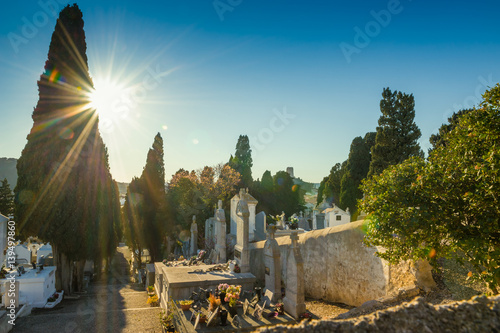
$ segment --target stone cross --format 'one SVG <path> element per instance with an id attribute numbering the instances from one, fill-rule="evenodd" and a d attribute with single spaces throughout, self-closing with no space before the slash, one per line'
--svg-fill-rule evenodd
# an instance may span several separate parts
<path id="1" fill-rule="evenodd" d="M 196 217 L 197 216 L 193 215 L 193 220 L 190 231 L 191 231 L 190 250 L 190 255 L 196 255 L 197 253 L 197 246 L 198 232 L 198 228 L 196 222 Z"/>
<path id="2" fill-rule="evenodd" d="M 216 231 L 215 229 L 216 237 L 216 243 L 215 248 L 217 255 L 217 263 L 226 263 L 226 226 L 225 213 L 223 208 L 222 210 L 222 200 L 218 200 L 218 209 L 216 213 Z"/>
<path id="3" fill-rule="evenodd" d="M 274 303 L 281 297 L 281 266 L 280 251 L 279 246 L 275 238 L 276 226 L 269 226 L 267 234 L 267 238 L 264 247 L 264 254 L 265 276 L 265 287 L 273 293 L 273 297 L 270 301 Z"/>
<path id="4" fill-rule="evenodd" d="M 245 197 L 245 189 L 240 189 L 240 199 L 238 202 L 236 209 L 236 215 L 241 218 L 238 219 L 237 234 L 237 243 L 235 247 L 235 258 L 238 263 L 240 267 L 241 273 L 245 273 L 250 271 L 249 262 L 250 257 L 249 248 L 249 217 L 250 213 L 249 211 L 248 204 Z"/>
<path id="5" fill-rule="evenodd" d="M 285 309 L 290 315 L 297 319 L 306 310 L 305 301 L 304 269 L 303 261 L 298 244 L 298 239 L 299 239 L 297 231 L 292 231 L 290 236 L 291 240 L 291 244 L 288 255 L 287 261 L 286 284 L 286 295 L 283 301 Z"/>

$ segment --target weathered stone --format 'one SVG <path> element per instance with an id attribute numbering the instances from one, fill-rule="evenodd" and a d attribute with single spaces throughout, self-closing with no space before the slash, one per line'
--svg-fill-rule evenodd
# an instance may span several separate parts
<path id="1" fill-rule="evenodd" d="M 216 220 L 216 257 L 215 261 L 218 263 L 225 263 L 227 259 L 226 254 L 226 222 L 224 209 L 222 207 L 222 202 L 220 199 L 218 202 L 218 209 L 215 216 Z"/>
<path id="2" fill-rule="evenodd" d="M 262 328 L 259 332 L 298 333 L 335 332 L 354 333 L 375 332 L 452 332 L 456 333 L 475 332 L 500 332 L 500 296 L 494 296 L 486 299 L 472 299 L 468 301 L 457 302 L 440 305 L 433 305 L 425 303 L 422 297 L 417 298 L 410 302 L 391 308 L 383 310 L 364 316 L 341 320 L 327 320 L 315 321 L 293 325 L 284 325 Z M 347 318 L 344 313 L 342 318 Z"/>
<path id="3" fill-rule="evenodd" d="M 285 309 L 291 316 L 297 319 L 306 310 L 305 301 L 305 294 L 303 261 L 297 241 L 298 241 L 298 235 L 295 230 L 290 236 L 291 244 L 287 260 L 286 288 L 285 297 L 283 301 Z"/>
<path id="4" fill-rule="evenodd" d="M 197 253 L 198 248 L 197 246 L 198 232 L 198 228 L 196 222 L 196 217 L 197 216 L 193 215 L 193 220 L 190 231 L 191 231 L 190 248 L 190 255 L 196 255 Z"/>
<path id="5" fill-rule="evenodd" d="M 238 202 L 236 209 L 236 213 L 239 218 L 238 222 L 237 233 L 237 243 L 234 250 L 235 254 L 234 256 L 239 266 L 242 273 L 245 273 L 250 271 L 249 263 L 250 259 L 249 246 L 249 217 L 250 213 L 248 208 L 248 204 L 245 198 L 245 190 L 240 188 L 240 199 Z"/>
<path id="6" fill-rule="evenodd" d="M 281 296 L 281 267 L 280 250 L 277 242 L 274 236 L 276 227 L 273 226 L 268 229 L 266 244 L 264 246 L 264 254 L 265 276 L 265 285 L 266 289 L 271 291 L 274 295 L 270 302 L 276 302 Z"/>

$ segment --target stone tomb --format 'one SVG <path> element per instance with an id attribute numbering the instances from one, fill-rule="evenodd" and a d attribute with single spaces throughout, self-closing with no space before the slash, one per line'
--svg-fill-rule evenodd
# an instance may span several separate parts
<path id="1" fill-rule="evenodd" d="M 198 290 L 199 287 L 205 289 L 209 288 L 215 290 L 220 283 L 226 283 L 232 285 L 241 285 L 243 290 L 252 290 L 256 279 L 254 275 L 250 273 L 237 273 L 226 271 L 199 272 L 200 269 L 205 270 L 216 265 L 185 266 L 177 267 L 168 267 L 160 262 L 155 262 L 155 290 L 157 290 L 161 307 L 167 309 L 170 300 L 178 300 L 189 299 L 193 292 Z"/>

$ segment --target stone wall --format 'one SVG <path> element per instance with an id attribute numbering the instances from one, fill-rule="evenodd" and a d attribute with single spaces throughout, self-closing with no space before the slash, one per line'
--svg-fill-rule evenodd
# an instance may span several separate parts
<path id="1" fill-rule="evenodd" d="M 362 240 L 364 236 L 363 229 L 363 220 L 325 229 L 311 231 L 299 235 L 299 246 L 304 262 L 305 293 L 307 297 L 358 306 L 367 301 L 398 294 L 403 291 L 419 287 L 428 290 L 434 285 L 430 272 L 430 267 L 424 263 L 417 265 L 410 263 L 404 263 L 394 266 L 375 256 L 376 248 L 363 246 Z M 263 253 L 264 241 L 250 244 L 250 263 L 251 271 L 263 284 L 265 274 Z M 290 244 L 290 237 L 276 237 L 280 249 L 281 259 L 282 280 L 286 286 L 286 258 Z"/>
<path id="2" fill-rule="evenodd" d="M 404 304 L 368 315 L 347 320 L 318 320 L 291 326 L 280 325 L 261 329 L 254 332 L 285 332 L 290 333 L 332 332 L 353 333 L 378 332 L 453 332 L 457 333 L 468 332 L 500 332 L 500 296 L 488 297 L 476 297 L 470 300 L 441 305 L 432 305 L 425 303 L 421 297 Z"/>

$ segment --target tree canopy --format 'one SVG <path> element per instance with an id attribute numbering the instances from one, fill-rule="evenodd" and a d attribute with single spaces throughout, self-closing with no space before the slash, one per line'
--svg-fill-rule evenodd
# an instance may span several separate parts
<path id="1" fill-rule="evenodd" d="M 500 193 L 500 85 L 498 84 L 483 95 L 483 101 L 478 108 L 462 114 L 449 132 L 442 132 L 446 145 L 438 145 L 431 153 L 427 162 L 422 157 L 414 157 L 400 164 L 387 168 L 383 173 L 365 181 L 363 187 L 366 197 L 361 206 L 369 215 L 368 233 L 365 239 L 367 244 L 385 247 L 387 251 L 378 255 L 392 262 L 408 259 L 427 258 L 432 262 L 438 257 L 452 257 L 461 263 L 469 263 L 473 268 L 468 275 L 486 283 L 494 293 L 498 293 L 500 281 L 500 205 L 498 193 Z"/>
<path id="2" fill-rule="evenodd" d="M 407 94 L 397 91 L 392 92 L 389 88 L 384 88 L 380 105 L 380 109 L 382 113 L 378 121 L 379 125 L 376 130 L 375 143 L 371 151 L 372 158 L 370 163 L 369 176 L 380 174 L 386 168 L 391 165 L 395 165 L 413 156 L 419 156 L 423 157 L 423 153 L 418 143 L 421 133 L 418 127 L 414 121 L 415 113 L 415 104 L 413 94 Z"/>

